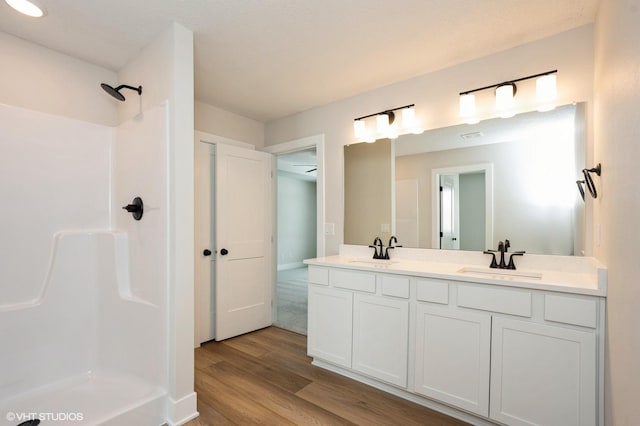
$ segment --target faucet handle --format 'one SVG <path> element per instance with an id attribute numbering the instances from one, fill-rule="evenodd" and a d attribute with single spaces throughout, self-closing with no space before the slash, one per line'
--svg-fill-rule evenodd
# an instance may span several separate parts
<path id="1" fill-rule="evenodd" d="M 482 253 L 487 254 L 491 254 L 492 256 L 491 265 L 490 263 L 490 268 L 494 268 L 494 269 L 498 268 L 498 265 L 495 254 L 497 252 L 494 250 L 486 250 Z"/>
<path id="2" fill-rule="evenodd" d="M 511 253 L 508 264 L 506 268 L 507 269 L 515 270 L 516 268 L 514 261 L 514 256 L 523 256 L 525 253 L 525 251 L 518 251 Z"/>

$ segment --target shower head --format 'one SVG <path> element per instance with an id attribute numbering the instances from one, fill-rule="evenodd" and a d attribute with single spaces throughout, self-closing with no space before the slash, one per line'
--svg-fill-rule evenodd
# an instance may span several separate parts
<path id="1" fill-rule="evenodd" d="M 136 91 L 140 96 L 142 92 L 142 86 L 136 87 L 131 86 L 127 85 L 121 85 L 115 88 L 105 83 L 101 83 L 102 89 L 106 91 L 110 95 L 116 99 L 120 101 L 125 101 L 125 97 L 119 91 L 124 88 Z"/>

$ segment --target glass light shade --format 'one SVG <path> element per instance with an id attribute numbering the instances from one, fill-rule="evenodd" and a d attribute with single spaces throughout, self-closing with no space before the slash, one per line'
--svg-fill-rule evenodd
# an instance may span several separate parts
<path id="1" fill-rule="evenodd" d="M 536 98 L 538 106 L 538 111 L 542 112 L 551 110 L 555 108 L 555 101 L 557 97 L 557 83 L 556 74 L 550 74 L 539 77 L 536 81 Z"/>
<path id="2" fill-rule="evenodd" d="M 365 139 L 366 135 L 366 125 L 365 121 L 362 119 L 360 120 L 354 120 L 354 135 L 356 139 L 360 141 Z"/>
<path id="3" fill-rule="evenodd" d="M 416 122 L 415 111 L 413 107 L 409 107 L 411 108 L 404 108 L 402 111 L 402 122 L 403 128 L 408 130 L 412 129 L 416 126 Z"/>
<path id="4" fill-rule="evenodd" d="M 390 124 L 389 123 L 389 116 L 386 114 L 380 114 L 376 116 L 377 128 L 378 133 L 384 135 L 389 131 Z"/>
<path id="5" fill-rule="evenodd" d="M 505 118 L 513 117 L 515 115 L 514 108 L 514 85 L 510 84 L 506 84 L 496 88 L 495 95 L 496 93 L 496 109 L 500 117 Z"/>
<path id="6" fill-rule="evenodd" d="M 44 9 L 35 2 L 30 1 L 26 0 L 4 0 L 7 4 L 17 11 L 25 15 L 32 17 L 41 17 L 45 15 Z"/>
<path id="7" fill-rule="evenodd" d="M 475 100 L 475 94 L 466 94 L 460 96 L 459 104 L 460 112 L 460 116 L 465 119 L 465 122 L 469 124 L 475 124 L 479 122 L 477 115 Z"/>

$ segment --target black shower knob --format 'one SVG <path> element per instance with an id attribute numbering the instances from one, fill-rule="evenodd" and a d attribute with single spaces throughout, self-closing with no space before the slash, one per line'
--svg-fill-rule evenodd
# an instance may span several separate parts
<path id="1" fill-rule="evenodd" d="M 137 220 L 141 220 L 144 211 L 143 202 L 141 198 L 139 197 L 135 197 L 132 203 L 122 207 L 125 210 L 130 213 L 132 213 L 134 219 Z"/>

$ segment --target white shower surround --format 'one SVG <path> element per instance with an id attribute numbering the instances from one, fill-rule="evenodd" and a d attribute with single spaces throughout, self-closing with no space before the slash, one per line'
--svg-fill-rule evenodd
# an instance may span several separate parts
<path id="1" fill-rule="evenodd" d="M 57 416 L 56 424 L 160 425 L 166 422 L 168 370 L 168 212 L 168 102 L 164 102 L 114 129 L 8 106 L 0 106 L 0 126 L 4 129 L 0 141 L 0 197 L 6 205 L 0 224 L 0 253 L 4 257 L 0 271 L 0 341 L 0 425 L 17 425 L 28 416 Z M 145 216 L 138 223 L 120 207 L 140 195 L 145 203 Z M 65 416 L 75 416 L 76 420 L 60 421 Z"/>

